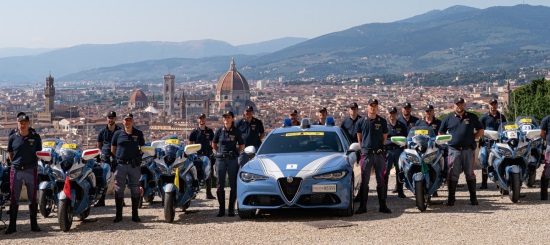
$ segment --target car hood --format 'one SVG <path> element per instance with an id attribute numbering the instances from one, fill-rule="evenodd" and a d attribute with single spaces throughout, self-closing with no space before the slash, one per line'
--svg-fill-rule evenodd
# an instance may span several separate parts
<path id="1" fill-rule="evenodd" d="M 345 160 L 342 153 L 313 153 L 309 154 L 299 153 L 290 153 L 288 154 L 272 154 L 260 155 L 255 158 L 246 164 L 247 168 L 262 171 L 264 175 L 272 176 L 276 179 L 288 176 L 293 176 L 302 178 L 319 173 L 323 169 L 327 170 L 329 169 L 336 168 L 341 165 L 344 160 Z"/>

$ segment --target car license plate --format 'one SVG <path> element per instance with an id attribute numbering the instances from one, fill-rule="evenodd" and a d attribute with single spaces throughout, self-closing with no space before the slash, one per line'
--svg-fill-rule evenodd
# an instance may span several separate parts
<path id="1" fill-rule="evenodd" d="M 326 185 L 312 185 L 312 192 L 330 193 L 336 192 L 336 184 L 330 184 Z"/>

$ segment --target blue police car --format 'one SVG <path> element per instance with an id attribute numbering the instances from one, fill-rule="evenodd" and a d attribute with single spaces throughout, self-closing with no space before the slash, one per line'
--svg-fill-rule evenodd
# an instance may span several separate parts
<path id="1" fill-rule="evenodd" d="M 251 218 L 255 216 L 257 210 L 266 209 L 295 208 L 327 208 L 336 210 L 338 216 L 352 216 L 354 212 L 354 206 L 353 199 L 358 193 L 361 177 L 361 171 L 356 152 L 360 150 L 360 146 L 356 143 L 352 143 L 347 134 L 343 133 L 340 127 L 334 125 L 334 118 L 328 117 L 325 125 L 311 125 L 309 119 L 303 119 L 300 126 L 291 126 L 290 119 L 286 119 L 281 128 L 276 128 L 267 136 L 257 152 L 253 145 L 245 148 L 245 154 L 255 154 L 255 157 L 239 170 L 237 184 L 238 213 L 241 218 Z"/>

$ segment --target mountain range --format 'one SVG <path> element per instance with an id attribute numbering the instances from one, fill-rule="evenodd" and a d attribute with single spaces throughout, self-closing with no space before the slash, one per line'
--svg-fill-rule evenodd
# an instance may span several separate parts
<path id="1" fill-rule="evenodd" d="M 307 40 L 295 39 L 270 50 L 259 45 L 252 51 L 247 52 L 223 42 L 208 40 L 179 43 L 147 42 L 106 45 L 83 45 L 48 52 L 33 56 L 0 58 L 0 74 L 9 74 L 10 79 L 40 76 L 41 80 L 50 69 L 61 81 L 92 80 L 120 80 L 124 81 L 141 80 L 161 81 L 168 68 L 179 80 L 216 79 L 226 71 L 233 55 L 238 69 L 249 79 L 271 79 L 283 76 L 288 79 L 338 77 L 352 77 L 385 74 L 398 74 L 406 72 L 490 71 L 523 67 L 546 68 L 550 67 L 550 14 L 550 7 L 522 5 L 507 7 L 495 7 L 480 9 L 462 6 L 456 6 L 441 10 L 430 11 L 424 14 L 390 23 L 371 23 L 324 35 Z M 48 62 L 56 65 L 49 69 Z"/>

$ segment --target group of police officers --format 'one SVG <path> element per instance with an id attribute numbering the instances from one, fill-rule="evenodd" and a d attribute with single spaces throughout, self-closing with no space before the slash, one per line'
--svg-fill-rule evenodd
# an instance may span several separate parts
<path id="1" fill-rule="evenodd" d="M 342 121 L 340 127 L 351 141 L 359 143 L 362 149 L 359 153 L 362 173 L 362 181 L 357 200 L 361 203 L 355 214 L 366 213 L 371 169 L 374 168 L 377 184 L 376 188 L 379 202 L 379 212 L 392 213 L 386 203 L 389 173 L 393 166 L 398 171 L 398 159 L 403 149 L 389 140 L 394 136 L 407 136 L 410 129 L 415 126 L 431 126 L 436 133 L 453 135 L 452 140 L 448 144 L 448 150 L 445 167 L 441 174 L 448 182 L 448 206 L 455 205 L 455 194 L 460 173 L 464 172 L 470 196 L 470 205 L 478 205 L 476 193 L 476 177 L 474 173 L 474 153 L 477 146 L 475 140 L 483 136 L 484 129 L 496 130 L 507 119 L 497 110 L 499 102 L 495 99 L 489 100 L 490 108 L 480 119 L 473 113 L 465 111 L 465 99 L 459 98 L 454 101 L 454 112 L 449 114 L 441 121 L 436 118 L 433 105 L 424 106 L 424 117 L 420 118 L 411 115 L 412 105 L 408 102 L 403 104 L 400 117 L 396 107 L 388 108 L 386 118 L 379 116 L 379 103 L 377 99 L 370 99 L 367 104 L 367 115 L 363 117 L 358 114 L 358 104 L 354 102 L 349 105 L 349 116 Z M 206 126 L 206 114 L 197 115 L 198 126 L 189 134 L 188 143 L 201 144 L 201 150 L 196 154 L 209 157 L 215 169 L 217 177 L 216 192 L 219 205 L 218 217 L 225 216 L 225 179 L 227 173 L 230 190 L 227 216 L 235 216 L 236 189 L 237 171 L 249 160 L 249 156 L 243 152 L 246 146 L 259 147 L 266 134 L 262 121 L 254 116 L 254 106 L 246 106 L 242 119 L 235 123 L 235 114 L 231 111 L 227 111 L 222 114 L 223 126 L 215 130 Z M 130 112 L 123 117 L 123 127 L 116 126 L 117 114 L 111 110 L 107 115 L 107 125 L 99 133 L 97 139 L 97 147 L 101 149 L 101 159 L 103 164 L 110 164 L 115 177 L 115 223 L 122 221 L 122 212 L 124 204 L 124 192 L 126 184 L 130 187 L 132 207 L 132 221 L 141 222 L 138 213 L 141 149 L 145 144 L 143 133 L 133 126 L 133 116 Z M 23 113 L 17 113 L 18 126 L 10 133 L 8 145 L 8 160 L 11 165 L 10 176 L 10 188 L 11 198 L 9 216 L 9 225 L 4 234 L 16 233 L 16 223 L 19 206 L 19 197 L 24 182 L 28 193 L 31 226 L 32 231 L 41 231 L 37 223 L 37 161 L 36 152 L 42 150 L 41 136 L 29 124 L 29 117 Z M 550 178 L 550 169 L 546 163 L 541 180 L 541 200 L 548 200 L 548 186 Z M 543 140 L 550 141 L 550 114 L 542 120 L 540 127 Z M 324 125 L 328 114 L 327 109 L 323 106 L 318 112 L 318 119 L 313 125 Z M 216 199 L 211 192 L 213 178 L 212 174 L 206 179 L 206 199 Z M 395 191 L 399 198 L 405 198 L 403 187 L 397 174 Z M 482 165 L 482 181 L 480 189 L 487 189 L 487 164 Z M 298 110 L 291 110 L 289 116 L 294 127 L 299 125 Z M 95 206 L 105 206 L 105 193 Z M 550 143 L 546 149 L 545 159 L 548 163 Z M 486 150 L 480 143 L 481 150 Z"/>

